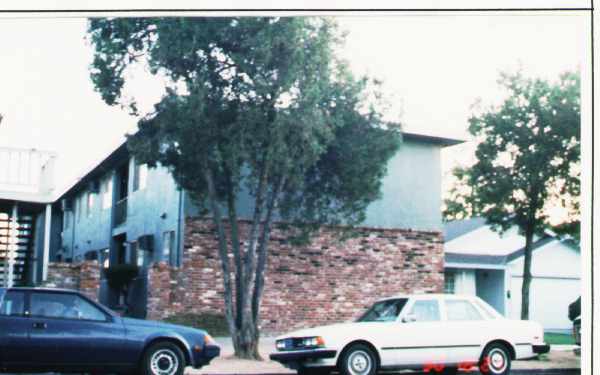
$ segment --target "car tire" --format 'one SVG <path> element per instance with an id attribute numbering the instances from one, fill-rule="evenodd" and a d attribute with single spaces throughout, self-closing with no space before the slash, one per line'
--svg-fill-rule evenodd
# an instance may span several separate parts
<path id="1" fill-rule="evenodd" d="M 343 375 L 375 375 L 378 370 L 378 363 L 377 356 L 369 346 L 362 344 L 354 344 L 345 350 L 342 355 L 338 364 L 339 371 Z"/>
<path id="2" fill-rule="evenodd" d="M 479 363 L 479 369 L 482 374 L 499 375 L 505 375 L 510 373 L 511 363 L 511 359 L 510 352 L 506 346 L 500 343 L 492 343 L 485 348 Z"/>
<path id="3" fill-rule="evenodd" d="M 142 360 L 141 369 L 141 375 L 183 375 L 186 365 L 184 356 L 180 348 L 176 345 L 170 342 L 159 342 L 149 347 L 145 352 Z"/>

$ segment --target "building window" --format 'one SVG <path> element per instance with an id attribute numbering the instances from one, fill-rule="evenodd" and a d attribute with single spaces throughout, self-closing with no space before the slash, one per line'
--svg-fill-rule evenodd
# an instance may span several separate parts
<path id="1" fill-rule="evenodd" d="M 90 217 L 94 206 L 95 196 L 95 194 L 90 192 L 91 193 L 87 193 L 86 206 L 86 214 L 89 218 Z"/>
<path id="2" fill-rule="evenodd" d="M 139 164 L 134 161 L 134 165 L 133 188 L 133 192 L 141 189 L 145 189 L 147 184 L 147 164 Z"/>
<path id="3" fill-rule="evenodd" d="M 175 238 L 175 231 L 167 231 L 163 233 L 163 260 L 168 261 L 172 266 L 175 262 L 174 256 Z"/>
<path id="4" fill-rule="evenodd" d="M 138 247 L 138 241 L 134 241 L 129 243 L 129 253 L 127 257 L 126 263 L 130 264 L 134 264 L 137 262 L 136 257 L 137 259 Z"/>
<path id="5" fill-rule="evenodd" d="M 77 199 L 76 204 L 76 209 L 77 221 L 81 221 L 79 220 L 81 219 L 84 206 L 84 203 L 86 198 L 86 194 L 84 193 Z"/>
<path id="6" fill-rule="evenodd" d="M 111 178 L 107 178 L 102 185 L 102 207 L 103 209 L 107 209 L 111 207 L 112 203 L 112 183 Z"/>
<path id="7" fill-rule="evenodd" d="M 445 271 L 444 288 L 444 292 L 447 294 L 454 294 L 455 292 L 455 275 L 456 275 L 454 271 Z"/>
<path id="8" fill-rule="evenodd" d="M 72 217 L 72 211 L 64 211 L 63 214 L 63 231 L 68 229 L 69 228 L 70 228 Z"/>
<path id="9" fill-rule="evenodd" d="M 110 265 L 110 254 L 109 249 L 104 249 L 100 251 L 100 262 L 103 268 L 108 268 Z"/>

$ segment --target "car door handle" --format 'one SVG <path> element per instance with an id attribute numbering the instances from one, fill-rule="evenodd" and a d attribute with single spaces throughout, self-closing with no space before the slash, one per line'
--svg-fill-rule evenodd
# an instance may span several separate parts
<path id="1" fill-rule="evenodd" d="M 38 329 L 45 329 L 47 328 L 47 324 L 44 322 L 37 322 L 33 323 L 33 328 Z"/>

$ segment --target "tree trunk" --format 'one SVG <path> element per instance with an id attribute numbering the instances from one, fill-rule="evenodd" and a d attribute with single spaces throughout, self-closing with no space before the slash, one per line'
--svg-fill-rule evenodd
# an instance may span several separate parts
<path id="1" fill-rule="evenodd" d="M 217 198 L 216 190 L 211 170 L 207 166 L 203 166 L 205 179 L 207 184 L 209 199 L 214 223 L 217 229 L 218 239 L 218 250 L 222 268 L 224 289 L 225 314 L 230 332 L 234 338 L 237 330 L 233 313 L 232 288 L 230 267 L 229 266 L 229 260 L 226 237 L 222 222 L 221 214 Z M 234 340 L 234 347 L 237 351 L 236 341 Z"/>
<path id="2" fill-rule="evenodd" d="M 529 294 L 532 275 L 531 274 L 532 248 L 533 239 L 534 231 L 534 225 L 528 222 L 525 232 L 525 239 L 526 237 L 524 252 L 524 262 L 523 277 L 521 297 L 521 320 L 529 320 Z"/>

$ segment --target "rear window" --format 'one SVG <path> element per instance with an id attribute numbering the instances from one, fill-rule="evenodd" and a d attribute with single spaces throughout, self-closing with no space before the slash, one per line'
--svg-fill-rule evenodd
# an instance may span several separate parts
<path id="1" fill-rule="evenodd" d="M 24 315 L 25 296 L 23 292 L 7 291 L 0 307 L 0 316 L 20 316 Z"/>

